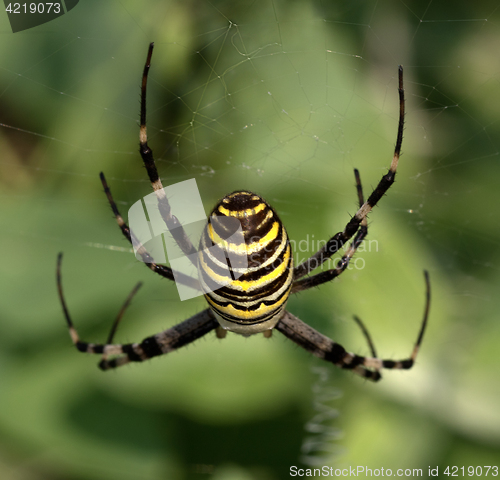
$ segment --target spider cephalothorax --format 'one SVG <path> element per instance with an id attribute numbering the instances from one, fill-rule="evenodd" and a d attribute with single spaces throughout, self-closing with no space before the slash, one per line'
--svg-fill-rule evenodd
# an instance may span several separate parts
<path id="1" fill-rule="evenodd" d="M 210 215 L 197 252 L 177 218 L 173 215 L 156 168 L 153 154 L 147 143 L 146 122 L 146 86 L 153 48 L 151 43 L 143 75 L 141 103 L 140 152 L 158 202 L 159 211 L 164 222 L 183 253 L 188 256 L 198 269 L 198 279 L 176 272 L 175 281 L 191 288 L 203 291 L 210 307 L 171 328 L 136 343 L 128 344 L 111 344 L 119 321 L 140 284 L 131 292 L 115 321 L 105 344 L 94 344 L 81 341 L 70 317 L 62 291 L 61 274 L 62 253 L 58 257 L 57 280 L 60 299 L 73 342 L 80 351 L 104 355 L 99 365 L 104 371 L 131 362 L 138 362 L 176 350 L 213 330 L 222 338 L 227 330 L 246 335 L 262 332 L 268 338 L 274 328 L 305 349 L 318 357 L 373 381 L 381 379 L 380 369 L 410 369 L 414 364 L 426 327 L 430 304 L 430 288 L 429 275 L 425 271 L 426 299 L 423 319 L 417 340 L 409 358 L 398 361 L 379 359 L 368 334 L 360 320 L 355 317 L 369 343 L 372 357 L 366 357 L 347 352 L 343 347 L 315 330 L 284 309 L 291 294 L 331 281 L 345 271 L 351 259 L 368 232 L 367 215 L 393 184 L 398 164 L 403 135 L 404 111 L 403 69 L 399 66 L 399 91 L 400 107 L 397 140 L 391 166 L 365 202 L 359 172 L 354 170 L 360 208 L 342 230 L 329 239 L 321 249 L 305 261 L 295 266 L 287 233 L 275 210 L 258 195 L 248 191 L 237 191 L 224 197 L 215 207 Z M 136 239 L 121 216 L 102 172 L 100 178 L 118 224 L 128 241 L 137 245 Z M 170 280 L 175 280 L 172 268 L 157 264 L 144 247 L 140 246 L 136 251 L 151 270 Z M 308 275 L 350 242 L 335 267 L 313 275 Z"/>

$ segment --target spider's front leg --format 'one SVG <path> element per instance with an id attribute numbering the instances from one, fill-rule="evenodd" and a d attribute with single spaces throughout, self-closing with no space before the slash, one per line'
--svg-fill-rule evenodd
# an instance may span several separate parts
<path id="1" fill-rule="evenodd" d="M 146 111 L 147 80 L 150 67 L 154 44 L 150 43 L 143 73 L 141 91 L 140 136 L 140 153 L 158 201 L 159 211 L 168 229 L 185 255 L 192 261 L 196 250 L 177 218 L 173 215 L 155 164 L 153 153 L 147 142 Z M 138 244 L 134 235 L 122 217 L 113 198 L 102 171 L 100 177 L 106 195 L 116 220 L 123 234 L 131 244 Z M 143 261 L 151 270 L 170 280 L 174 280 L 174 275 L 171 268 L 157 264 L 144 247 L 140 246 L 137 250 Z M 197 281 L 177 271 L 175 280 L 183 284 L 199 290 L 199 285 Z"/>
<path id="2" fill-rule="evenodd" d="M 366 216 L 362 221 L 356 234 L 349 247 L 337 264 L 336 268 L 325 271 L 318 274 L 297 280 L 295 280 L 292 289 L 292 293 L 294 293 L 308 289 L 322 284 L 332 280 L 344 272 L 348 267 L 350 262 L 360 245 L 366 237 L 368 232 L 367 219 Z M 359 171 L 354 168 L 359 204 L 360 209 L 363 205 L 364 201 L 362 186 Z"/>
<path id="3" fill-rule="evenodd" d="M 139 150 L 145 167 L 155 194 L 157 198 L 159 211 L 164 222 L 172 236 L 181 250 L 195 266 L 196 250 L 178 219 L 172 214 L 170 205 L 157 170 L 152 150 L 148 145 L 146 121 L 146 100 L 148 75 L 150 69 L 154 43 L 151 43 L 149 47 L 146 61 L 143 72 L 141 91 L 140 135 L 140 146 Z"/>
<path id="4" fill-rule="evenodd" d="M 345 227 L 343 231 L 339 232 L 329 239 L 321 249 L 294 269 L 294 278 L 297 280 L 306 275 L 318 267 L 338 251 L 356 233 L 366 220 L 367 215 L 374 207 L 394 182 L 401 150 L 404 126 L 405 104 L 403 84 L 403 68 L 399 65 L 399 98 L 400 106 L 397 139 L 392 161 L 388 172 L 384 175 L 368 198 L 358 210 Z"/>
<path id="5" fill-rule="evenodd" d="M 108 185 L 103 172 L 100 172 L 100 179 L 110 206 L 115 217 L 117 223 L 125 237 L 131 245 L 135 244 L 137 246 L 137 253 L 141 256 L 142 262 L 154 272 L 170 280 L 178 282 L 195 290 L 200 290 L 199 281 L 195 278 L 190 277 L 180 272 L 175 272 L 175 278 L 174 273 L 170 267 L 156 263 L 154 259 L 140 242 L 138 241 L 121 215 L 115 202 L 110 189 Z"/>

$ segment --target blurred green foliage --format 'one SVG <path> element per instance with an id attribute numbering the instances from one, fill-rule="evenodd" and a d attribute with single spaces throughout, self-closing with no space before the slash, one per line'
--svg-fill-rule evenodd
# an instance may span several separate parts
<path id="1" fill-rule="evenodd" d="M 500 438 L 499 379 L 499 228 L 494 198 L 500 177 L 499 9 L 476 2 L 415 1 L 407 4 L 392 0 L 321 2 L 142 1 L 84 2 L 56 21 L 12 35 L 5 15 L 1 19 L 4 36 L 0 46 L 0 226 L 3 257 L 0 266 L 0 479 L 196 479 L 233 480 L 290 478 L 289 466 L 317 461 L 319 465 L 415 468 L 488 465 L 498 462 Z M 350 318 L 355 313 L 364 319 L 383 357 L 406 357 L 418 330 L 424 304 L 423 268 L 431 272 L 433 298 L 430 324 L 416 368 L 408 372 L 387 372 L 381 384 L 372 385 L 314 359 L 275 333 L 271 340 L 230 335 L 223 341 L 208 337 L 167 357 L 101 374 L 94 366 L 98 359 L 79 355 L 70 344 L 55 288 L 56 253 L 64 251 L 63 277 L 68 306 L 83 338 L 102 342 L 128 292 L 139 279 L 146 283 L 127 312 L 117 341 L 136 341 L 169 327 L 206 307 L 202 298 L 180 303 L 175 288 L 135 261 L 111 215 L 97 175 L 104 171 L 122 213 L 151 190 L 137 151 L 140 78 L 149 41 L 156 43 L 148 95 L 148 136 L 166 184 L 195 177 L 207 209 L 227 192 L 244 187 L 259 193 L 277 209 L 296 245 L 299 260 L 314 252 L 312 242 L 327 238 L 343 227 L 357 207 L 352 168 L 360 168 L 366 195 L 390 163 L 397 129 L 397 66 L 404 63 L 407 110 L 403 154 L 396 184 L 370 216 L 370 248 L 357 254 L 362 262 L 334 283 L 290 299 L 289 310 L 356 353 L 369 353 L 363 337 Z"/>

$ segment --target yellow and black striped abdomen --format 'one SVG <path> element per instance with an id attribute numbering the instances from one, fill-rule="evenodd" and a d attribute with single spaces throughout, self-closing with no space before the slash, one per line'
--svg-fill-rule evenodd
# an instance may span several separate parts
<path id="1" fill-rule="evenodd" d="M 283 314 L 286 302 L 290 294 L 293 278 L 293 262 L 291 248 L 285 228 L 276 213 L 268 203 L 256 194 L 245 191 L 237 191 L 223 198 L 211 212 L 207 226 L 204 230 L 200 244 L 198 268 L 200 281 L 207 300 L 222 327 L 229 330 L 246 335 L 268 330 L 274 327 Z M 240 226 L 240 234 L 227 239 Z"/>

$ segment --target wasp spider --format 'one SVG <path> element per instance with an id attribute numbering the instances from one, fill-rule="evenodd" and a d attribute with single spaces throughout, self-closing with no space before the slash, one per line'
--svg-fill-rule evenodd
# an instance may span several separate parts
<path id="1" fill-rule="evenodd" d="M 352 257 L 367 234 L 367 215 L 393 184 L 399 159 L 403 133 L 404 111 L 403 68 L 399 66 L 399 97 L 400 103 L 399 122 L 396 146 L 390 167 L 366 201 L 364 202 L 359 172 L 355 170 L 359 209 L 342 231 L 338 232 L 317 252 L 301 264 L 293 265 L 291 246 L 285 229 L 276 212 L 263 198 L 249 191 L 237 191 L 226 196 L 215 206 L 203 234 L 198 253 L 177 219 L 172 213 L 157 171 L 152 151 L 147 144 L 146 121 L 146 88 L 153 48 L 150 44 L 142 79 L 141 100 L 140 153 L 158 201 L 159 210 L 166 225 L 184 254 L 197 259 L 198 280 L 184 275 L 177 276 L 176 280 L 193 288 L 203 288 L 209 308 L 173 327 L 137 343 L 127 344 L 113 344 L 112 340 L 121 317 L 140 285 L 134 288 L 117 316 L 106 344 L 94 344 L 81 341 L 70 317 L 62 291 L 61 274 L 62 253 L 58 257 L 57 282 L 60 299 L 73 343 L 79 351 L 103 355 L 98 367 L 105 371 L 131 362 L 139 362 L 168 353 L 194 341 L 214 329 L 220 339 L 229 331 L 247 335 L 263 332 L 268 338 L 274 328 L 308 351 L 318 357 L 373 381 L 379 381 L 381 369 L 410 369 L 414 363 L 425 331 L 430 305 L 430 285 L 428 273 L 424 271 L 426 286 L 426 301 L 423 319 L 417 340 L 409 358 L 399 361 L 379 359 L 364 326 L 356 316 L 370 346 L 372 357 L 365 357 L 348 352 L 340 345 L 310 327 L 285 309 L 288 298 L 292 294 L 331 281 L 345 271 Z M 241 243 L 226 243 L 218 252 L 208 254 L 203 245 L 222 245 L 218 241 L 217 220 L 229 217 L 239 220 L 244 237 Z M 229 268 L 232 280 L 220 288 L 218 276 L 217 255 L 223 257 L 225 248 L 246 258 L 246 267 L 239 277 L 233 275 L 236 268 Z M 119 213 L 103 174 L 100 178 L 117 222 L 124 236 L 132 243 L 134 235 Z M 157 264 L 144 247 L 140 245 L 138 252 L 148 267 L 165 278 L 174 279 L 172 268 Z M 336 267 L 313 275 L 308 275 L 341 248 L 352 239 Z"/>

